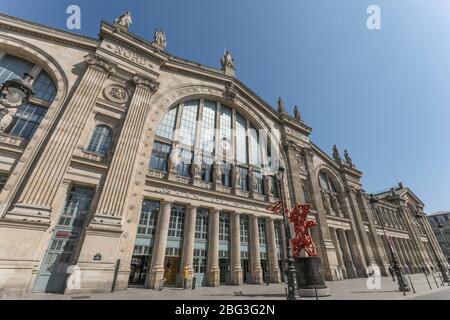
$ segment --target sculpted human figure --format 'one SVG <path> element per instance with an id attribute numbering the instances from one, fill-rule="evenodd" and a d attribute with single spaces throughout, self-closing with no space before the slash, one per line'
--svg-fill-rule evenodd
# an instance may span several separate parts
<path id="1" fill-rule="evenodd" d="M 222 164 L 220 162 L 216 162 L 214 165 L 214 174 L 215 182 L 221 182 L 222 180 L 222 173 L 223 175 L 222 168 Z"/>
<path id="2" fill-rule="evenodd" d="M 154 43 L 158 45 L 160 47 L 164 49 L 167 45 L 167 40 L 166 35 L 163 29 L 160 29 L 159 32 L 156 28 L 155 30 L 154 37 Z"/>
<path id="3" fill-rule="evenodd" d="M 345 150 L 344 153 L 344 157 L 346 161 L 346 163 L 350 165 L 350 166 L 354 165 L 352 164 L 352 160 L 347 150 Z"/>
<path id="4" fill-rule="evenodd" d="M 340 159 L 340 155 L 336 145 L 334 145 L 333 148 L 333 157 L 336 161 L 340 161 L 341 157 Z"/>
<path id="5" fill-rule="evenodd" d="M 3 116 L 0 121 L 0 132 L 5 132 L 6 130 L 10 125 L 12 121 L 14 116 L 18 109 L 16 108 L 1 108 L 0 110 L 0 114 L 3 115 Z"/>
<path id="6" fill-rule="evenodd" d="M 285 112 L 285 105 L 283 100 L 280 96 L 277 102 L 278 108 L 278 112 Z"/>
<path id="7" fill-rule="evenodd" d="M 301 120 L 301 116 L 297 105 L 296 107 L 295 105 L 294 110 L 294 116 L 297 121 L 300 121 Z"/>
<path id="8" fill-rule="evenodd" d="M 119 25 L 124 27 L 128 30 L 132 23 L 131 13 L 130 11 L 126 11 L 128 12 L 124 14 L 119 17 L 115 20 L 115 24 L 116 23 Z"/>
<path id="9" fill-rule="evenodd" d="M 224 55 L 221 59 L 221 62 L 222 68 L 229 67 L 233 69 L 235 68 L 234 64 L 234 60 L 229 51 L 227 50 Z"/>

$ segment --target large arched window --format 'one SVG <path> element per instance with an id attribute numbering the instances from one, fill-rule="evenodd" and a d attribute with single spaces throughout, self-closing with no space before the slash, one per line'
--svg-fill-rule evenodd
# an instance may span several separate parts
<path id="1" fill-rule="evenodd" d="M 110 147 L 112 140 L 112 130 L 109 126 L 103 125 L 98 125 L 93 129 L 90 141 L 86 151 L 92 152 L 98 154 L 102 156 L 106 155 Z"/>
<path id="2" fill-rule="evenodd" d="M 270 140 L 252 125 L 250 121 L 234 109 L 219 102 L 203 98 L 192 100 L 186 100 L 172 107 L 163 117 L 157 129 L 150 165 L 150 169 L 164 172 L 168 170 L 168 160 L 173 148 L 179 158 L 177 162 L 176 171 L 180 176 L 192 177 L 192 160 L 201 163 L 201 179 L 206 182 L 213 182 L 214 165 L 220 165 L 222 174 L 222 184 L 227 187 L 231 187 L 232 179 L 232 167 L 234 166 L 240 177 L 238 184 L 242 190 L 249 191 L 249 174 L 251 169 L 255 173 L 256 183 L 256 192 L 263 193 L 262 176 L 271 166 L 271 153 Z"/>
<path id="3" fill-rule="evenodd" d="M 12 135 L 21 137 L 30 140 L 37 129 L 46 113 L 57 92 L 55 84 L 49 75 L 39 67 L 30 62 L 14 56 L 0 53 L 0 84 L 8 80 L 18 78 L 22 78 L 25 72 L 31 74 L 34 78 L 32 85 L 36 95 L 32 97 L 29 102 L 19 107 L 14 116 L 13 120 L 5 132 Z"/>

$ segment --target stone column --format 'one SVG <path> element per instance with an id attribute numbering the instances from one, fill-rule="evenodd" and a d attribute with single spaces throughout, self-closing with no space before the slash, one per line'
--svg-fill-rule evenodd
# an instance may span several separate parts
<path id="1" fill-rule="evenodd" d="M 268 253 L 269 265 L 269 275 L 271 283 L 280 283 L 280 271 L 278 266 L 278 262 L 275 231 L 274 220 L 273 218 L 266 218 L 266 228 Z"/>
<path id="2" fill-rule="evenodd" d="M 208 242 L 208 286 L 220 286 L 220 279 L 219 256 L 219 233 L 220 211 L 216 209 L 212 209 L 210 212 L 209 226 L 208 237 L 209 241 Z"/>
<path id="3" fill-rule="evenodd" d="M 405 268 L 406 264 L 405 258 L 403 252 L 400 247 L 398 239 L 395 237 L 391 237 L 392 243 L 397 257 L 401 267 L 402 267 L 403 272 L 405 272 Z"/>
<path id="4" fill-rule="evenodd" d="M 359 199 L 362 206 L 360 209 L 364 211 L 369 223 L 368 225 L 371 245 L 374 257 L 378 265 L 383 276 L 388 276 L 389 274 L 388 267 L 389 269 L 389 259 L 383 247 L 383 245 L 379 235 L 378 235 L 373 215 L 377 213 L 373 211 L 369 204 L 367 199 L 362 191 L 358 189 L 357 196 Z"/>
<path id="5" fill-rule="evenodd" d="M 243 283 L 243 279 L 241 261 L 240 238 L 240 217 L 238 213 L 233 212 L 230 214 L 231 222 L 231 284 L 237 286 L 241 286 Z"/>
<path id="6" fill-rule="evenodd" d="M 185 222 L 184 233 L 183 246 L 182 253 L 183 251 L 182 260 L 182 265 L 181 272 L 183 273 L 187 266 L 189 274 L 187 283 L 187 287 L 190 288 L 192 287 L 193 273 L 194 273 L 193 264 L 193 259 L 195 236 L 196 219 L 197 211 L 197 206 L 187 206 L 187 212 Z M 183 282 L 179 285 L 183 286 Z"/>
<path id="7" fill-rule="evenodd" d="M 406 240 L 402 238 L 399 238 L 399 243 L 402 250 L 404 254 L 406 261 L 407 266 L 409 273 L 414 273 L 415 269 L 415 264 L 405 243 Z"/>
<path id="8" fill-rule="evenodd" d="M 330 228 L 331 237 L 332 237 L 335 247 L 340 270 L 339 275 L 337 280 L 342 280 L 347 277 L 347 273 L 343 257 L 343 255 L 339 241 L 337 234 L 336 229 L 332 228 Z"/>
<path id="9" fill-rule="evenodd" d="M 259 235 L 258 220 L 257 216 L 253 215 L 249 215 L 250 246 L 251 264 L 252 284 L 263 284 L 263 274 L 260 259 Z"/>
<path id="10" fill-rule="evenodd" d="M 344 262 L 347 272 L 349 278 L 357 278 L 357 273 L 352 257 L 345 230 L 341 229 L 337 229 L 337 233 L 339 240 L 339 241 L 342 246 Z"/>
<path id="11" fill-rule="evenodd" d="M 371 245 L 367 234 L 365 229 L 365 225 L 363 221 L 358 200 L 357 199 L 357 193 L 358 191 L 354 189 L 350 189 L 348 192 L 353 213 L 353 217 L 355 222 L 355 226 L 358 231 L 360 240 L 361 240 L 361 244 L 365 259 L 365 262 L 369 265 L 374 264 L 375 260 Z"/>
<path id="12" fill-rule="evenodd" d="M 335 280 L 337 268 L 338 270 L 338 265 L 336 251 L 329 231 L 326 214 L 321 197 L 321 190 L 319 185 L 317 173 L 314 168 L 313 158 L 313 154 L 312 150 L 303 149 L 303 153 L 306 162 L 306 166 L 309 176 L 309 180 L 312 199 L 315 205 L 317 211 L 316 220 L 318 224 L 317 228 L 319 232 L 321 240 L 321 243 L 316 243 L 317 252 L 323 260 L 324 271 L 326 280 Z"/>
<path id="13" fill-rule="evenodd" d="M 85 124 L 90 115 L 105 81 L 109 75 L 116 72 L 116 67 L 94 56 L 89 56 L 85 59 L 88 67 L 73 95 L 66 107 L 46 146 L 43 148 L 42 152 L 28 178 L 21 186 L 19 196 L 11 211 L 7 212 L 3 218 L 7 220 L 12 220 L 49 225 L 52 212 L 52 205 L 59 186 L 62 180 Z"/>
<path id="14" fill-rule="evenodd" d="M 152 257 L 152 261 L 149 275 L 147 278 L 146 288 L 152 288 L 157 289 L 159 288 L 164 275 L 165 267 L 165 259 L 167 243 L 168 231 L 171 213 L 171 208 L 172 202 L 162 201 L 161 204 L 161 208 L 157 224 L 157 228 L 155 234 L 155 239 L 153 252 Z"/>
<path id="15" fill-rule="evenodd" d="M 421 272 L 421 263 L 419 259 L 413 249 L 411 244 L 411 240 L 410 239 L 406 239 L 405 242 L 407 249 L 409 252 L 414 262 L 415 270 L 416 274 L 417 273 Z"/>
<path id="16" fill-rule="evenodd" d="M 428 220 L 425 216 L 422 216 L 421 220 L 426 234 L 435 256 L 441 262 L 444 267 L 448 269 L 449 266 L 446 258 L 443 251 L 440 246 L 434 233 Z"/>

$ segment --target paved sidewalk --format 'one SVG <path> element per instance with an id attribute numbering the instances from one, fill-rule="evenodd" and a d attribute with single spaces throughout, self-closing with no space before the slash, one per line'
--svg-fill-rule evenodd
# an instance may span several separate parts
<path id="1" fill-rule="evenodd" d="M 268 286 L 265 285 L 224 286 L 214 288 L 210 287 L 203 287 L 192 290 L 184 290 L 180 288 L 166 288 L 162 291 L 148 290 L 140 288 L 129 288 L 128 290 L 112 293 L 90 294 L 77 295 L 37 294 L 27 298 L 33 300 L 39 299 L 50 300 L 79 300 L 83 299 L 104 300 L 176 300 L 180 299 L 191 300 L 261 300 L 265 299 L 272 300 L 285 300 L 285 291 L 286 285 L 282 284 L 272 284 Z M 438 277 L 436 279 L 438 286 L 432 277 L 428 277 L 432 288 L 431 290 L 423 274 L 414 274 L 411 278 L 416 293 L 410 292 L 404 294 L 398 291 L 398 287 L 396 283 L 392 281 L 391 277 L 381 277 L 380 289 L 370 290 L 367 286 L 367 279 L 354 279 L 341 281 L 327 282 L 332 295 L 328 297 L 318 298 L 321 300 L 392 300 L 415 299 L 431 299 L 450 300 L 450 286 L 446 285 L 442 286 Z M 313 300 L 316 298 L 302 298 L 306 300 Z"/>

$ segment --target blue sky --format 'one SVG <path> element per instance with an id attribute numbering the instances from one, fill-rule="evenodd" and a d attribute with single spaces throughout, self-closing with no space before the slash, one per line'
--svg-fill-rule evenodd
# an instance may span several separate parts
<path id="1" fill-rule="evenodd" d="M 342 150 L 348 149 L 356 166 L 364 172 L 363 181 L 365 189 L 370 192 L 387 188 L 401 181 L 412 189 L 426 204 L 426 211 L 450 210 L 450 145 L 449 141 L 450 91 L 450 2 L 445 0 L 424 1 L 414 0 L 341 0 L 290 1 L 238 0 L 217 1 L 205 0 L 124 1 L 0 0 L 0 12 L 66 30 L 66 7 L 71 4 L 78 4 L 82 11 L 82 29 L 75 32 L 97 38 L 101 19 L 111 21 L 128 9 L 132 10 L 133 22 L 131 31 L 151 41 L 155 27 L 164 27 L 168 38 L 167 52 L 217 68 L 225 47 L 233 53 L 237 70 L 237 77 L 274 106 L 278 97 L 282 95 L 289 110 L 297 103 L 300 107 L 303 118 L 313 129 L 312 138 L 315 143 L 330 154 L 334 143 Z M 367 6 L 375 4 L 381 8 L 381 30 L 368 30 L 366 26 Z"/>

